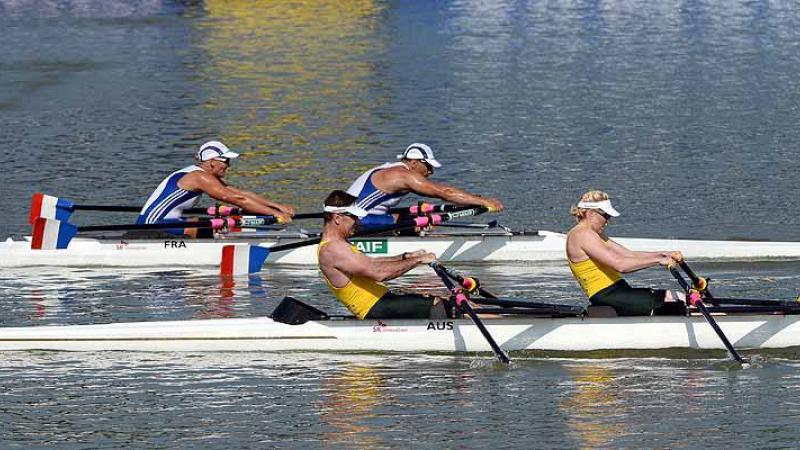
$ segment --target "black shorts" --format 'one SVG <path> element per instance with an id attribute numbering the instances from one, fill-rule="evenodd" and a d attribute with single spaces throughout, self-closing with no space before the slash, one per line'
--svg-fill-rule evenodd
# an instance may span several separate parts
<path id="1" fill-rule="evenodd" d="M 593 295 L 590 299 L 592 305 L 612 307 L 619 316 L 673 315 L 680 315 L 685 314 L 685 303 L 677 301 L 664 303 L 666 290 L 646 288 L 632 288 L 624 279 L 619 281 Z"/>
<path id="2" fill-rule="evenodd" d="M 397 294 L 390 291 L 381 297 L 378 301 L 369 311 L 364 319 L 386 319 L 409 318 L 430 318 L 434 299 L 433 297 L 416 294 Z"/>

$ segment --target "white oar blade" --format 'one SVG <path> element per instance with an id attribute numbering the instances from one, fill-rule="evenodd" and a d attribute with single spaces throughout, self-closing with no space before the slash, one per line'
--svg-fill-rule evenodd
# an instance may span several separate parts
<path id="1" fill-rule="evenodd" d="M 270 252 L 268 248 L 246 244 L 244 245 L 223 245 L 220 275 L 224 276 L 236 276 L 252 274 L 260 271 Z"/>
<path id="2" fill-rule="evenodd" d="M 40 193 L 35 193 L 32 197 L 29 218 L 29 223 L 34 224 L 38 218 L 52 219 L 64 222 L 68 221 L 74 209 L 74 203 L 70 201 L 56 197 L 51 196 Z"/>
<path id="3" fill-rule="evenodd" d="M 77 233 L 77 227 L 68 223 L 57 220 L 40 217 L 35 220 L 32 235 L 31 248 L 36 250 L 55 249 L 66 249 L 72 239 Z"/>

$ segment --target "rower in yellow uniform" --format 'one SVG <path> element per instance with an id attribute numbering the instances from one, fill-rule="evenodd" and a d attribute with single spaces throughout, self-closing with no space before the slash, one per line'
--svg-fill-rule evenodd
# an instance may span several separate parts
<path id="1" fill-rule="evenodd" d="M 668 266 L 682 261 L 683 257 L 680 251 L 643 252 L 630 250 L 606 236 L 605 230 L 612 217 L 618 217 L 619 213 L 612 205 L 607 193 L 595 190 L 585 193 L 571 211 L 577 222 L 567 235 L 566 250 L 570 270 L 592 305 L 611 306 L 621 316 L 682 314 L 686 311 L 683 294 L 667 290 L 644 288 L 633 288 L 624 279 L 620 273 L 628 273 L 659 265 Z"/>
<path id="2" fill-rule="evenodd" d="M 446 318 L 445 308 L 439 298 L 417 294 L 399 294 L 391 291 L 381 282 L 397 278 L 419 265 L 426 264 L 435 260 L 436 256 L 432 253 L 422 250 L 391 257 L 368 257 L 346 240 L 354 234 L 359 220 L 366 215 L 366 211 L 355 205 L 356 197 L 341 191 L 333 191 L 324 201 L 324 224 L 318 251 L 318 263 L 327 284 L 338 300 L 360 319 L 399 318 Z"/>

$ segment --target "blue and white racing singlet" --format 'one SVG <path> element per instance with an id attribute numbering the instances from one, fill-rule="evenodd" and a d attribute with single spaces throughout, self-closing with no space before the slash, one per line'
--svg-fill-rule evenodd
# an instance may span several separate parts
<path id="1" fill-rule="evenodd" d="M 180 219 L 184 209 L 190 208 L 196 204 L 203 192 L 193 192 L 184 190 L 178 187 L 178 182 L 185 174 L 202 169 L 195 164 L 172 173 L 162 181 L 148 199 L 141 211 L 136 224 L 150 224 L 173 220 Z"/>
<path id="2" fill-rule="evenodd" d="M 357 206 L 365 210 L 371 215 L 384 215 L 388 213 L 388 209 L 397 205 L 408 192 L 390 194 L 380 190 L 372 183 L 372 175 L 377 171 L 399 166 L 407 167 L 401 162 L 395 163 L 387 163 L 373 168 L 365 172 L 357 178 L 347 190 L 347 193 L 356 197 Z"/>

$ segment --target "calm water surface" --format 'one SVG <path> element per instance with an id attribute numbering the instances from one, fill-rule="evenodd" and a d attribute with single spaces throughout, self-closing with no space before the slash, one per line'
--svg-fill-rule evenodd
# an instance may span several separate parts
<path id="1" fill-rule="evenodd" d="M 793 2 L 648 1 L 405 1 L 291 2 L 127 0 L 0 0 L 0 138 L 4 144 L 0 236 L 26 234 L 29 196 L 37 190 L 85 203 L 140 204 L 166 173 L 189 164 L 195 145 L 218 137 L 244 154 L 230 170 L 230 181 L 311 212 L 329 190 L 346 186 L 361 170 L 391 159 L 414 140 L 430 143 L 445 166 L 434 176 L 504 200 L 508 210 L 499 219 L 516 227 L 564 230 L 569 226 L 568 207 L 587 188 L 608 189 L 624 215 L 611 226 L 616 235 L 798 240 L 797 184 L 800 111 L 800 11 Z M 408 448 L 577 448 L 796 447 L 800 402 L 797 353 L 755 353 L 753 367 L 735 371 L 716 354 L 665 359 L 651 358 L 565 360 L 518 353 L 511 368 L 497 368 L 489 356 L 277 354 L 4 353 L 0 359 L 0 448 Z M 222 283 L 212 271 L 51 269 L 0 271 L 0 323 L 5 326 L 262 316 L 269 313 L 283 295 L 292 295 L 336 313 L 314 268 L 274 268 L 248 282 Z M 696 269 L 713 277 L 717 294 L 795 299 L 800 285 L 800 263 L 699 264 Z M 462 266 L 502 294 L 578 303 L 579 293 L 566 267 L 546 265 Z M 631 276 L 636 283 L 672 287 L 664 272 L 652 270 Z M 129 221 L 131 216 L 78 213 L 77 224 Z M 423 270 L 398 283 L 406 287 L 439 286 L 435 278 Z"/>

